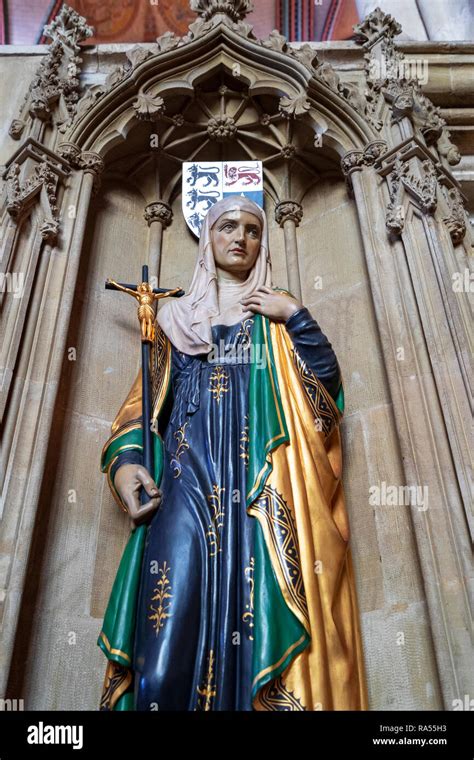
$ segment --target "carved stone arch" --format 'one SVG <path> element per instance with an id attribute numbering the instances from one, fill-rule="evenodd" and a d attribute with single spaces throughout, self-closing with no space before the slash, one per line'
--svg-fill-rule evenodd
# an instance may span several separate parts
<path id="1" fill-rule="evenodd" d="M 288 120 L 270 125 L 274 141 L 279 127 L 291 125 L 301 144 L 306 132 L 324 136 L 320 149 L 313 145 L 302 182 L 282 183 L 283 158 L 265 164 L 267 198 L 276 206 L 271 232 L 276 284 L 286 285 L 301 266 L 302 299 L 331 339 L 341 362 L 346 389 L 346 415 L 341 429 L 347 452 L 345 474 L 372 708 L 385 709 L 449 709 L 473 691 L 465 580 L 471 572 L 468 552 L 467 419 L 469 312 L 466 293 L 453 290 L 451 277 L 467 260 L 468 232 L 461 189 L 452 169 L 459 159 L 440 112 L 413 83 L 370 78 L 368 69 L 381 70 L 382 55 L 401 61 L 393 42 L 396 24 L 378 10 L 360 25 L 365 47 L 349 42 L 342 54 L 330 46 L 291 48 L 278 32 L 257 41 L 240 14 L 213 13 L 212 7 L 243 8 L 246 1 L 199 0 L 195 7 L 209 9 L 181 40 L 169 32 L 154 45 L 140 45 L 126 53 L 83 49 L 85 67 L 96 83 L 81 82 L 78 50 L 63 49 L 60 21 L 53 48 L 45 56 L 9 134 L 21 143 L 6 164 L 8 226 L 3 261 L 25 256 L 36 290 L 9 303 L 6 373 L 8 476 L 5 487 L 5 552 L 0 581 L 0 620 L 3 630 L 0 664 L 0 691 L 2 696 L 10 673 L 12 696 L 18 696 L 14 675 L 28 673 L 27 706 L 41 709 L 60 702 L 95 709 L 104 668 L 95 646 L 96 624 L 105 607 L 104 590 L 116 571 L 122 534 L 98 471 L 100 447 L 136 367 L 134 318 L 121 300 L 113 305 L 103 287 L 105 276 L 135 281 L 138 266 L 148 260 L 152 274 L 159 271 L 158 258 L 163 240 L 163 285 L 174 286 L 191 268 L 195 244 L 178 209 L 180 161 L 193 155 L 187 150 L 157 173 L 158 154 L 146 141 L 176 113 L 172 105 L 208 83 L 220 67 L 229 79 L 234 60 L 253 98 L 287 109 Z M 376 483 L 429 490 L 429 504 L 369 505 L 368 489 Z M 42 668 L 56 628 L 88 625 L 77 646 L 80 661 L 61 648 L 51 671 Z M 69 689 L 83 661 L 95 663 L 85 698 Z M 65 375 L 66 355 L 81 322 L 83 341 L 77 364 Z M 74 27 L 77 41 L 90 34 L 84 21 L 68 9 L 62 24 Z M 48 555 L 40 601 L 27 582 Z M 111 535 L 110 546 L 96 558 L 90 535 Z M 61 440 L 60 420 L 65 386 L 72 396 L 66 410 L 68 429 Z M 68 489 L 85 484 L 77 510 L 67 502 Z M 455 53 L 437 46 L 428 55 L 449 64 Z M 394 208 L 410 208 L 395 230 Z M 24 657 L 31 629 L 36 644 L 27 662 Z M 73 590 L 66 574 L 89 579 Z M 27 231 L 45 218 L 44 237 Z M 322 274 L 325 292 L 316 291 L 312 281 Z M 409 647 L 398 646 L 397 634 L 406 631 Z M 95 196 L 104 169 L 110 182 Z M 43 685 L 54 674 L 59 694 Z M 128 59 L 105 76 L 116 57 Z M 87 552 L 88 567 L 72 559 Z M 54 532 L 45 528 L 54 509 Z M 31 615 L 31 610 L 48 608 L 48 615 Z M 214 142 L 215 156 L 226 143 Z M 94 588 L 92 601 L 82 590 Z M 76 552 L 82 534 L 84 551 Z M 23 329 L 21 306 L 28 318 Z M 454 65 L 448 81 L 457 79 Z M 78 608 L 90 613 L 78 619 Z"/>
<path id="2" fill-rule="evenodd" d="M 93 150 L 105 156 L 104 146 L 99 136 L 106 134 L 114 114 L 121 112 L 123 130 L 134 115 L 130 109 L 133 99 L 146 92 L 154 96 L 166 96 L 171 89 L 175 94 L 182 88 L 183 93 L 191 90 L 214 73 L 216 66 L 223 66 L 232 75 L 246 83 L 252 93 L 257 95 L 267 91 L 298 97 L 306 93 L 313 107 L 332 124 L 335 134 L 341 132 L 340 139 L 345 151 L 360 147 L 376 137 L 376 131 L 341 93 L 337 74 L 326 64 L 320 64 L 314 50 L 289 51 L 286 43 L 279 42 L 280 50 L 269 46 L 268 40 L 259 42 L 234 31 L 223 22 L 212 27 L 207 33 L 189 41 L 184 38 L 174 41 L 155 53 L 145 48 L 136 48 L 130 53 L 131 64 L 128 70 L 118 69 L 109 76 L 109 84 L 101 91 L 96 92 L 92 101 L 88 92 L 78 104 L 77 116 L 65 136 L 65 140 L 74 143 L 83 150 Z"/>
<path id="3" fill-rule="evenodd" d="M 168 35 L 156 50 L 138 46 L 128 53 L 129 66 L 119 68 L 109 75 L 104 90 L 86 94 L 78 104 L 76 118 L 70 125 L 59 151 L 65 157 L 71 155 L 73 166 L 82 150 L 100 156 L 107 172 L 113 161 L 122 161 L 132 153 L 140 166 L 152 160 L 159 176 L 160 200 L 170 205 L 176 196 L 180 162 L 187 160 L 262 160 L 267 194 L 273 201 L 278 224 L 285 229 L 285 250 L 289 288 L 297 296 L 302 296 L 295 230 L 303 216 L 300 200 L 321 171 L 333 169 L 341 176 L 340 161 L 349 150 L 360 150 L 376 137 L 376 132 L 354 105 L 340 85 L 338 75 L 307 46 L 292 51 L 283 39 L 273 33 L 266 41 L 253 40 L 248 29 L 235 30 L 222 20 L 195 37 L 195 28 L 186 39 Z M 161 231 L 156 242 L 159 249 L 155 270 L 159 277 L 162 238 Z M 149 142 L 156 136 L 157 148 L 153 158 Z M 157 199 L 150 197 L 149 205 Z"/>

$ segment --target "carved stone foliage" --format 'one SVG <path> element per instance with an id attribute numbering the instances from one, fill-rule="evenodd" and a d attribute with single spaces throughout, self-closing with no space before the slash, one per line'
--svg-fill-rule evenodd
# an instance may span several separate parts
<path id="1" fill-rule="evenodd" d="M 52 39 L 47 54 L 41 63 L 31 84 L 21 109 L 19 118 L 12 121 L 9 132 L 10 136 L 16 139 L 20 139 L 29 117 L 49 122 L 55 110 L 59 109 L 57 120 L 58 127 L 63 130 L 74 117 L 80 94 L 80 83 L 79 79 L 82 60 L 78 54 L 80 50 L 79 42 L 92 35 L 93 31 L 87 24 L 85 19 L 67 5 L 63 5 L 59 13 L 50 25 L 45 26 L 44 34 Z"/>
<path id="2" fill-rule="evenodd" d="M 386 222 L 387 229 L 392 232 L 399 233 L 404 229 L 404 216 L 403 197 L 405 189 L 413 197 L 422 211 L 431 213 L 435 210 L 437 203 L 437 173 L 434 164 L 429 160 L 424 161 L 420 167 L 420 175 L 416 175 L 410 168 L 409 163 L 404 162 L 401 158 L 397 157 L 393 164 L 393 168 L 387 179 L 390 199 L 387 207 Z"/>
<path id="3" fill-rule="evenodd" d="M 275 209 L 275 220 L 281 227 L 289 220 L 293 221 L 298 227 L 303 217 L 303 208 L 300 203 L 293 201 L 283 201 L 278 203 Z"/>
<path id="4" fill-rule="evenodd" d="M 235 22 L 242 20 L 249 13 L 253 10 L 253 3 L 249 0 L 191 0 L 190 5 L 191 10 L 195 11 L 202 18 L 206 21 L 210 20 L 217 14 L 223 14 L 230 17 Z"/>
<path id="5" fill-rule="evenodd" d="M 168 203 L 161 201 L 156 201 L 146 206 L 144 214 L 144 218 L 149 226 L 154 222 L 160 222 L 165 227 L 169 226 L 172 222 L 173 214 L 171 207 Z"/>
<path id="6" fill-rule="evenodd" d="M 389 231 L 399 234 L 404 229 L 405 221 L 406 194 L 422 213 L 433 214 L 443 201 L 439 216 L 447 227 L 454 244 L 461 242 L 466 232 L 466 223 L 461 194 L 453 179 L 418 140 L 412 139 L 406 141 L 401 147 L 382 156 L 376 163 L 376 168 L 379 174 L 386 177 L 389 191 L 389 200 L 386 213 L 386 226 Z"/>
<path id="7" fill-rule="evenodd" d="M 369 122 L 378 132 L 384 126 L 383 114 L 384 101 L 382 95 L 382 88 L 386 84 L 391 73 L 403 56 L 395 47 L 394 37 L 401 33 L 401 26 L 389 15 L 376 8 L 364 21 L 354 27 L 357 42 L 361 43 L 366 51 L 364 56 L 365 62 L 366 83 L 364 113 Z"/>
<path id="8" fill-rule="evenodd" d="M 165 106 L 164 99 L 159 96 L 152 96 L 146 93 L 139 93 L 137 99 L 133 104 L 136 114 L 139 119 L 153 121 L 160 117 L 165 111 Z"/>
<path id="9" fill-rule="evenodd" d="M 353 27 L 357 37 L 358 41 L 363 43 L 366 48 L 370 48 L 382 38 L 388 39 L 392 39 L 402 31 L 402 27 L 391 15 L 384 13 L 378 6 L 374 11 L 367 16 L 363 21 Z"/>
<path id="10" fill-rule="evenodd" d="M 461 195 L 457 187 L 449 189 L 443 186 L 443 193 L 446 204 L 450 212 L 442 218 L 452 238 L 453 245 L 459 245 L 463 240 L 466 233 L 466 216 Z"/>
<path id="11" fill-rule="evenodd" d="M 209 135 L 210 139 L 219 142 L 224 142 L 229 141 L 237 135 L 237 125 L 233 117 L 228 115 L 222 115 L 224 116 L 210 117 L 207 126 L 207 134 Z"/>
<path id="12" fill-rule="evenodd" d="M 360 170 L 365 166 L 372 166 L 387 150 L 387 143 L 383 140 L 379 140 L 369 143 L 364 150 L 353 150 L 346 153 L 341 160 L 341 168 L 346 178 L 349 189 L 351 190 L 351 176 L 354 171 Z"/>
<path id="13" fill-rule="evenodd" d="M 109 74 L 104 85 L 93 87 L 86 91 L 77 105 L 76 119 L 84 115 L 101 98 L 134 74 L 135 70 L 146 61 L 175 49 L 180 48 L 201 37 L 220 24 L 231 28 L 234 32 L 256 44 L 283 54 L 304 65 L 314 79 L 330 89 L 363 114 L 365 103 L 363 97 L 354 83 L 340 82 L 338 75 L 329 63 L 320 60 L 315 50 L 307 43 L 298 48 L 291 47 L 284 36 L 274 29 L 266 39 L 258 40 L 252 32 L 252 26 L 244 21 L 245 15 L 251 11 L 251 3 L 243 0 L 197 0 L 190 5 L 199 15 L 198 19 L 190 25 L 188 33 L 182 38 L 169 31 L 157 38 L 156 45 L 145 47 L 138 45 L 126 53 L 128 61 Z M 138 118 L 152 120 L 161 117 L 162 111 L 140 95 L 134 106 Z M 229 139 L 235 132 L 227 117 L 224 124 L 211 124 L 209 133 L 212 138 L 220 141 Z M 297 97 L 298 102 L 283 104 L 281 110 L 283 116 L 292 116 L 292 109 L 298 117 L 310 108 L 306 96 Z"/>
<path id="14" fill-rule="evenodd" d="M 386 107 L 388 103 L 392 125 L 406 117 L 411 121 L 415 134 L 421 135 L 427 145 L 434 145 L 441 156 L 451 165 L 456 165 L 460 160 L 459 152 L 450 140 L 450 135 L 440 111 L 423 93 L 417 79 L 412 77 L 410 68 L 403 54 L 395 48 L 394 37 L 401 33 L 401 26 L 389 15 L 377 8 L 362 22 L 354 27 L 358 42 L 362 43 L 366 52 L 364 56 L 367 86 L 365 92 L 365 114 L 370 124 L 379 131 L 383 129 L 386 119 Z"/>
<path id="15" fill-rule="evenodd" d="M 392 79 L 382 90 L 385 100 L 391 104 L 392 112 L 392 123 L 396 123 L 406 116 L 410 119 L 416 132 L 421 133 L 427 145 L 435 145 L 440 153 L 451 166 L 459 163 L 461 157 L 459 151 L 450 141 L 450 136 L 440 110 L 420 90 L 415 80 L 400 79 Z"/>
<path id="16" fill-rule="evenodd" d="M 58 147 L 58 152 L 61 157 L 71 168 L 83 170 L 85 174 L 89 174 L 93 176 L 94 181 L 93 188 L 94 193 L 97 193 L 100 187 L 100 183 L 101 175 L 105 168 L 105 164 L 103 158 L 98 154 L 93 151 L 83 151 L 73 143 L 69 142 L 61 142 Z"/>
<path id="17" fill-rule="evenodd" d="M 43 146 L 30 138 L 14 157 L 7 167 L 3 177 L 6 183 L 7 210 L 13 220 L 18 221 L 30 212 L 34 205 L 39 203 L 43 218 L 40 228 L 41 235 L 48 243 L 54 243 L 57 237 L 59 229 L 59 212 L 57 200 L 58 187 L 59 181 L 67 176 L 68 170 L 60 158 L 49 151 L 45 152 Z"/>
<path id="18" fill-rule="evenodd" d="M 228 63 L 220 73 L 221 84 L 215 83 L 218 75 L 214 72 L 212 99 L 206 92 L 205 80 L 201 80 L 188 97 L 184 90 L 180 101 L 170 94 L 170 88 L 159 89 L 155 75 L 152 85 L 147 84 L 146 71 L 161 63 L 158 58 L 178 50 L 210 31 L 215 31 L 222 18 L 224 4 L 220 4 L 218 13 L 214 4 L 212 14 L 203 12 L 184 38 L 168 33 L 157 40 L 156 46 L 136 47 L 127 53 L 127 63 L 111 73 L 104 84 L 88 90 L 78 105 L 76 118 L 66 139 L 75 140 L 81 129 L 80 120 L 103 98 L 107 98 L 111 91 L 120 88 L 129 95 L 137 119 L 153 122 L 153 148 L 161 171 L 166 174 L 168 166 L 173 166 L 171 180 L 175 181 L 177 161 L 189 160 L 190 156 L 198 156 L 208 149 L 208 143 L 231 144 L 233 153 L 241 158 L 262 159 L 268 177 L 278 162 L 284 162 L 287 180 L 301 176 L 301 184 L 314 181 L 314 175 L 321 152 L 315 151 L 327 130 L 326 122 L 311 105 L 310 94 L 314 98 L 315 83 L 331 90 L 330 99 L 336 93 L 341 109 L 348 110 L 345 102 L 362 109 L 358 88 L 347 83 L 341 84 L 336 73 L 327 62 L 319 60 L 315 50 L 309 44 L 293 50 L 282 35 L 274 31 L 264 40 L 256 40 L 243 25 L 243 15 L 235 22 L 229 14 L 222 35 L 229 35 L 228 28 L 245 38 L 240 50 L 250 58 L 267 48 L 290 58 L 291 68 L 298 62 L 299 82 L 290 84 L 286 95 L 282 85 L 278 94 L 253 95 L 243 70 L 246 64 L 236 63 L 231 75 Z M 282 187 L 271 188 L 275 200 L 290 193 Z M 295 199 L 299 198 L 302 190 L 295 178 Z M 166 179 L 160 195 L 168 200 Z M 279 62 L 287 71 L 289 62 L 284 60 Z M 233 45 L 237 51 L 236 40 L 233 36 Z M 136 81 L 141 83 L 140 89 L 136 89 Z"/>
<path id="19" fill-rule="evenodd" d="M 305 95 L 301 95 L 295 98 L 285 97 L 281 97 L 279 104 L 279 110 L 284 118 L 294 118 L 306 114 L 310 108 L 310 104 Z"/>
<path id="20" fill-rule="evenodd" d="M 422 213 L 433 214 L 438 207 L 440 199 L 443 199 L 443 214 L 442 221 L 446 224 L 454 244 L 461 242 L 466 232 L 466 217 L 463 206 L 463 199 L 454 179 L 419 139 L 415 137 L 406 140 L 395 148 L 388 151 L 386 141 L 378 140 L 368 144 L 364 150 L 350 150 L 341 159 L 341 166 L 350 190 L 352 186 L 351 178 L 354 172 L 373 166 L 376 172 L 386 179 L 389 193 L 389 200 L 386 211 L 386 225 L 389 232 L 398 234 L 403 231 L 405 223 L 406 200 L 408 195 Z"/>
<path id="21" fill-rule="evenodd" d="M 220 71 L 220 83 L 215 74 L 212 92 L 206 89 L 206 83 L 183 95 L 179 100 L 166 88 L 159 94 L 154 83 L 149 89 L 141 91 L 131 101 L 137 119 L 152 121 L 152 152 L 148 147 L 140 159 L 141 165 L 152 158 L 159 163 L 162 182 L 161 195 L 167 201 L 173 191 L 167 181 L 176 182 L 177 167 L 191 156 L 200 156 L 214 144 L 230 145 L 234 154 L 242 160 L 259 158 L 269 173 L 280 163 L 284 161 L 286 174 L 301 177 L 301 182 L 313 182 L 319 155 L 314 149 L 317 122 L 305 90 L 295 95 L 293 88 L 284 96 L 279 92 L 272 96 L 267 93 L 263 96 L 252 94 L 250 87 L 242 85 L 243 79 L 235 78 L 225 71 Z M 78 165 L 75 153 L 78 149 L 68 141 L 60 145 L 61 152 L 74 166 Z M 280 187 L 274 186 L 274 198 L 279 197 Z"/>

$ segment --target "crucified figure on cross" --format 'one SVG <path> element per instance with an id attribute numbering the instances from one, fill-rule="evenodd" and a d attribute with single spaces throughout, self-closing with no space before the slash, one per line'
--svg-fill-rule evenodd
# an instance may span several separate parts
<path id="1" fill-rule="evenodd" d="M 138 314 L 138 318 L 140 322 L 142 341 L 154 342 L 154 325 L 155 313 L 153 307 L 154 302 L 165 297 L 185 294 L 180 287 L 168 290 L 164 289 L 152 289 L 149 283 L 145 281 L 135 286 L 119 283 L 109 278 L 106 282 L 106 287 L 113 286 L 113 289 L 119 290 L 132 296 L 139 302 Z"/>

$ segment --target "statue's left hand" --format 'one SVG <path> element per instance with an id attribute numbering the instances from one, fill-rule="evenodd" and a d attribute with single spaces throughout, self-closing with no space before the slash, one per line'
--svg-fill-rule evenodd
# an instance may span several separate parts
<path id="1" fill-rule="evenodd" d="M 298 300 L 287 294 L 276 291 L 267 286 L 261 286 L 248 296 L 240 301 L 245 310 L 247 310 L 259 313 L 275 321 L 287 321 L 291 315 L 304 306 Z"/>

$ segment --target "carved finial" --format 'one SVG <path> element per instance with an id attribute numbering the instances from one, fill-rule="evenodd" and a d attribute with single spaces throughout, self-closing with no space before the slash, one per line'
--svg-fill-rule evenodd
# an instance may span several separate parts
<path id="1" fill-rule="evenodd" d="M 391 15 L 384 13 L 378 6 L 374 11 L 369 14 L 361 23 L 354 25 L 353 29 L 357 36 L 357 41 L 365 43 L 365 47 L 370 47 L 376 43 L 382 37 L 393 39 L 397 35 L 403 30 L 401 26 Z"/>
<path id="2" fill-rule="evenodd" d="M 252 0 L 190 0 L 190 8 L 200 16 L 204 21 L 208 21 L 217 14 L 221 14 L 230 18 L 232 21 L 237 22 L 245 18 L 247 14 L 253 10 L 253 5 Z"/>
<path id="3" fill-rule="evenodd" d="M 92 27 L 88 26 L 86 18 L 82 17 L 72 8 L 65 4 L 63 4 L 59 12 L 54 18 L 52 22 L 44 27 L 43 33 L 46 38 L 50 38 L 53 42 L 57 41 L 61 42 L 63 46 L 67 47 L 76 48 L 79 42 L 93 35 L 94 31 Z"/>

